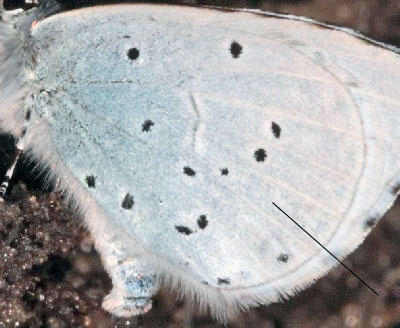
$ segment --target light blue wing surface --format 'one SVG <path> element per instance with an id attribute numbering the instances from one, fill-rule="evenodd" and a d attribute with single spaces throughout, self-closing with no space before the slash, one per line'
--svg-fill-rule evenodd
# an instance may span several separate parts
<path id="1" fill-rule="evenodd" d="M 45 123 L 55 154 L 68 170 L 57 174 L 78 181 L 82 192 L 87 192 L 107 217 L 109 224 L 148 252 L 145 259 L 161 262 L 159 271 L 176 276 L 175 285 L 180 278 L 206 296 L 216 291 L 223 297 L 237 299 L 239 306 L 246 306 L 255 300 L 264 303 L 309 284 L 336 264 L 330 256 L 271 204 L 275 202 L 339 258 L 343 258 L 360 244 L 371 227 L 393 202 L 399 181 L 400 119 L 400 59 L 397 53 L 342 32 L 304 22 L 250 13 L 164 6 L 130 5 L 83 10 L 53 16 L 38 23 L 32 32 L 32 45 L 36 58 L 35 78 L 40 94 L 35 114 L 36 122 Z M 95 189 L 87 185 L 88 176 L 95 176 Z M 121 206 L 128 193 L 134 203 Z M 211 297 L 204 302 L 218 308 Z"/>

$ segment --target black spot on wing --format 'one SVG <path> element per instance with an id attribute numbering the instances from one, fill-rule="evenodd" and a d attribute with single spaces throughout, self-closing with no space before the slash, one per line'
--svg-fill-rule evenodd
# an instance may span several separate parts
<path id="1" fill-rule="evenodd" d="M 194 232 L 189 228 L 184 226 L 180 226 L 176 225 L 175 228 L 178 232 L 183 234 L 188 235 L 192 234 Z"/>
<path id="2" fill-rule="evenodd" d="M 257 149 L 254 153 L 254 158 L 255 158 L 257 162 L 263 162 L 267 156 L 266 152 L 265 150 L 260 148 L 261 149 Z"/>
<path id="3" fill-rule="evenodd" d="M 366 229 L 367 228 L 371 228 L 375 226 L 377 222 L 378 221 L 376 217 L 372 217 L 368 219 L 365 222 Z"/>
<path id="4" fill-rule="evenodd" d="M 287 254 L 281 253 L 283 254 L 280 254 L 277 258 L 278 261 L 281 262 L 285 263 L 287 262 L 289 258 Z"/>
<path id="5" fill-rule="evenodd" d="M 280 138 L 281 132 L 281 128 L 277 123 L 273 122 L 272 123 L 271 128 L 273 133 L 276 138 Z"/>
<path id="6" fill-rule="evenodd" d="M 150 120 L 146 120 L 142 125 L 142 131 L 145 132 L 149 132 L 152 126 L 154 126 L 154 122 Z"/>
<path id="7" fill-rule="evenodd" d="M 189 176 L 195 176 L 196 172 L 191 168 L 186 166 L 186 167 L 183 168 L 184 175 L 185 174 Z"/>
<path id="8" fill-rule="evenodd" d="M 220 168 L 221 174 L 221 175 L 225 176 L 229 174 L 229 170 L 226 168 L 222 168 L 221 170 Z"/>
<path id="9" fill-rule="evenodd" d="M 96 186 L 96 177 L 92 175 L 88 176 L 86 176 L 85 180 L 88 187 L 91 188 L 95 188 Z"/>
<path id="10" fill-rule="evenodd" d="M 136 48 L 133 48 L 129 49 L 127 54 L 128 58 L 132 60 L 136 60 L 139 56 L 140 53 L 138 49 Z"/>
<path id="11" fill-rule="evenodd" d="M 200 216 L 197 221 L 198 225 L 201 229 L 205 229 L 207 227 L 208 223 L 208 221 L 206 215 L 200 215 Z"/>
<path id="12" fill-rule="evenodd" d="M 128 209 L 132 209 L 134 204 L 133 196 L 132 196 L 128 193 L 127 193 L 124 198 L 121 205 L 123 207 L 121 208 Z"/>
<path id="13" fill-rule="evenodd" d="M 218 278 L 218 284 L 219 286 L 226 285 L 230 285 L 230 279 L 228 278 Z"/>
<path id="14" fill-rule="evenodd" d="M 243 48 L 238 42 L 234 41 L 231 44 L 230 51 L 232 55 L 233 58 L 238 58 L 242 52 Z"/>

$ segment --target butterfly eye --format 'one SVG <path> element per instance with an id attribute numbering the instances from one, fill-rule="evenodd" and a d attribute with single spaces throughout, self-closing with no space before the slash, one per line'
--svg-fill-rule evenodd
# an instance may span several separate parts
<path id="1" fill-rule="evenodd" d="M 127 54 L 128 58 L 132 60 L 136 60 L 139 56 L 140 53 L 138 49 L 136 48 L 133 48 L 129 49 Z"/>

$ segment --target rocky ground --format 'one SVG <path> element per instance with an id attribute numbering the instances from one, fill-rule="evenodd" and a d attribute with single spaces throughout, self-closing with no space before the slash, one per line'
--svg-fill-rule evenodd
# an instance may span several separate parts
<path id="1" fill-rule="evenodd" d="M 18 166 L 12 189 L 5 203 L 0 204 L 0 327 L 58 328 L 69 327 L 186 327 L 224 327 L 206 316 L 202 316 L 169 293 L 162 291 L 156 297 L 153 309 L 143 317 L 130 320 L 117 320 L 101 309 L 101 300 L 110 291 L 111 283 L 103 269 L 90 237 L 81 226 L 79 221 L 63 203 L 60 195 L 44 188 L 40 179 L 34 179 L 31 173 L 32 165 L 26 165 L 21 162 Z M 376 296 L 340 265 L 315 284 L 283 304 L 266 306 L 238 316 L 227 326 L 233 328 L 256 327 L 400 327 L 400 202 L 398 202 L 379 223 L 360 248 L 346 259 L 346 263 L 375 289 L 380 295 Z M 305 15 L 356 28 L 375 38 L 400 45 L 400 2 L 396 0 L 310 0 L 272 1 L 221 1 L 212 3 L 224 5 L 255 6 L 265 9 Z M 13 154 L 11 138 L 0 136 L 0 177 Z"/>

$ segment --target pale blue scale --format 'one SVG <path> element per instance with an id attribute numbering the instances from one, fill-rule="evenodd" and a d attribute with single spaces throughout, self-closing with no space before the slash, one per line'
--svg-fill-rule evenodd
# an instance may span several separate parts
<path id="1" fill-rule="evenodd" d="M 360 68 L 349 59 L 365 55 L 365 43 L 339 31 L 311 27 L 305 23 L 288 21 L 246 13 L 223 13 L 201 9 L 148 6 L 114 6 L 105 11 L 96 9 L 54 16 L 41 22 L 32 31 L 32 46 L 36 55 L 35 80 L 41 91 L 33 117 L 47 125 L 51 140 L 59 158 L 106 215 L 114 230 L 106 233 L 111 246 L 101 254 L 119 263 L 114 267 L 106 263 L 113 279 L 115 294 L 124 289 L 126 300 L 136 298 L 134 302 L 118 308 L 119 314 L 135 313 L 134 308 L 148 309 L 150 297 L 157 287 L 156 276 L 161 268 L 147 267 L 146 257 L 138 258 L 135 249 L 115 243 L 119 235 L 125 235 L 148 252 L 146 256 L 160 259 L 162 270 L 174 272 L 196 285 L 207 283 L 208 287 L 238 298 L 273 300 L 282 292 L 287 293 L 310 282 L 334 265 L 332 259 L 306 235 L 302 233 L 272 206 L 272 201 L 289 210 L 301 225 L 342 258 L 361 242 L 366 233 L 364 220 L 375 212 L 381 214 L 391 200 L 386 191 L 397 180 L 399 155 L 390 148 L 400 136 L 391 121 L 400 120 L 382 99 L 386 96 L 394 102 L 393 108 L 399 110 L 393 81 L 400 79 L 396 74 L 387 73 L 392 82 L 379 87 L 374 80 L 386 78 L 378 71 L 388 71 L 384 60 L 378 62 L 376 72 L 364 72 L 366 61 L 360 60 Z M 243 47 L 238 59 L 231 56 L 230 47 L 235 40 Z M 398 65 L 398 55 L 383 49 L 378 54 Z M 131 209 L 122 208 L 123 199 L 129 192 L 135 202 Z M 341 41 L 336 49 L 329 41 L 329 30 Z M 256 161 L 256 149 L 264 149 L 267 155 L 264 161 Z M 89 188 L 85 182 L 89 175 L 96 176 L 96 188 Z M 206 215 L 208 224 L 203 230 L 196 222 L 201 215 Z M 271 128 L 273 121 L 281 127 L 281 135 L 277 139 Z M 127 55 L 130 48 L 139 50 L 139 56 L 132 60 Z M 184 166 L 195 170 L 195 176 L 184 174 Z M 107 300 L 110 308 L 117 308 L 114 297 Z M 370 99 L 385 108 L 375 111 Z M 149 120 L 154 124 L 143 132 L 143 124 Z M 387 132 L 380 130 L 380 124 L 390 126 Z M 227 168 L 230 174 L 222 175 L 221 168 Z M 301 34 L 299 26 L 310 32 Z"/>
<path id="2" fill-rule="evenodd" d="M 279 114 L 268 114 L 268 107 L 291 108 L 303 101 L 311 113 L 314 107 L 321 111 L 322 104 L 307 92 L 307 88 L 315 88 L 317 93 L 333 93 L 316 82 L 289 78 L 283 75 L 269 79 L 267 75 L 255 72 L 246 72 L 247 53 L 259 48 L 256 41 L 246 40 L 244 54 L 236 62 L 229 52 L 227 32 L 219 33 L 207 26 L 197 26 L 192 34 L 183 33 L 186 25 L 167 24 L 161 29 L 151 20 L 125 26 L 116 23 L 112 30 L 101 28 L 98 22 L 84 29 L 79 25 L 72 26 L 60 19 L 57 26 L 60 32 L 48 29 L 66 44 L 65 28 L 76 29 L 77 38 L 66 55 L 62 47 L 52 46 L 52 56 L 59 58 L 52 68 L 44 56 L 39 58 L 38 72 L 45 71 L 50 88 L 55 88 L 55 107 L 49 107 L 51 131 L 56 147 L 71 170 L 83 184 L 85 176 L 92 174 L 97 177 L 98 187 L 91 192 L 109 215 L 147 248 L 178 266 L 175 256 L 182 257 L 179 262 L 184 263 L 192 255 L 202 260 L 191 264 L 191 275 L 215 285 L 218 277 L 229 276 L 233 286 L 246 285 L 240 276 L 238 266 L 231 269 L 230 259 L 234 258 L 243 267 L 253 267 L 257 256 L 269 249 L 277 249 L 276 254 L 271 254 L 269 267 L 279 266 L 276 260 L 283 244 L 291 254 L 299 247 L 318 249 L 304 236 L 298 236 L 295 227 L 283 222 L 271 222 L 271 200 L 283 202 L 296 208 L 301 221 L 321 202 L 321 213 L 330 218 L 324 228 L 335 229 L 332 209 L 346 209 L 355 186 L 338 184 L 336 179 L 324 180 L 317 174 L 324 174 L 289 156 L 281 157 L 288 149 L 279 149 L 279 141 L 274 138 L 269 126 L 275 118 L 279 121 Z M 337 154 L 343 136 L 331 131 L 321 133 L 320 129 L 286 118 L 282 140 L 291 140 L 293 149 L 305 158 L 317 157 L 324 153 L 326 166 L 349 172 L 360 167 L 344 168 L 350 157 L 356 157 L 359 147 L 356 143 L 345 145 L 349 149 Z M 197 231 L 196 218 L 205 213 L 210 219 L 210 228 L 187 237 L 177 232 L 174 225 L 182 225 Z M 270 56 L 265 58 L 259 49 L 252 59 L 254 69 L 275 66 Z M 190 101 L 192 95 L 197 104 L 200 117 L 197 149 L 193 149 L 192 141 L 196 114 Z M 134 196 L 135 204 L 132 211 L 122 210 L 120 204 L 127 192 Z M 259 148 L 266 148 L 268 156 L 264 164 L 256 162 L 252 154 Z M 140 53 L 137 63 L 128 59 L 126 53 L 130 46 L 138 47 Z M 141 126 L 149 118 L 155 123 L 150 132 L 143 132 Z M 289 261 L 291 268 L 302 263 L 303 255 L 299 254 Z M 184 165 L 196 170 L 195 178 L 183 174 Z M 231 174 L 227 177 L 220 177 L 220 166 L 229 167 Z M 212 102 L 214 92 L 226 99 L 226 103 Z M 313 231 L 318 231 L 319 225 L 311 220 L 306 226 Z M 247 249 L 245 257 L 237 258 L 236 249 Z M 69 82 L 61 72 L 67 69 L 74 83 Z M 264 273 L 266 269 L 262 263 L 252 271 Z M 249 245 L 247 239 L 249 232 L 253 235 L 254 245 Z M 304 96 L 294 103 L 291 94 Z M 254 104 L 258 109 L 242 107 L 245 103 Z M 295 190 L 304 195 L 296 202 Z M 204 38 L 214 46 L 205 49 Z M 220 265 L 206 265 L 217 258 Z M 282 272 L 269 269 L 271 277 Z M 72 146 L 80 143 L 78 155 Z M 288 97 L 281 97 L 282 90 L 287 90 Z M 98 35 L 89 42 L 88 35 Z M 273 232 L 283 228 L 282 235 Z M 300 116 L 306 118 L 308 113 L 303 111 Z M 37 47 L 46 48 L 44 44 L 37 43 Z M 355 110 L 349 104 L 347 111 Z M 316 199 L 311 205 L 308 198 Z M 55 78 L 49 80 L 50 71 Z"/>

